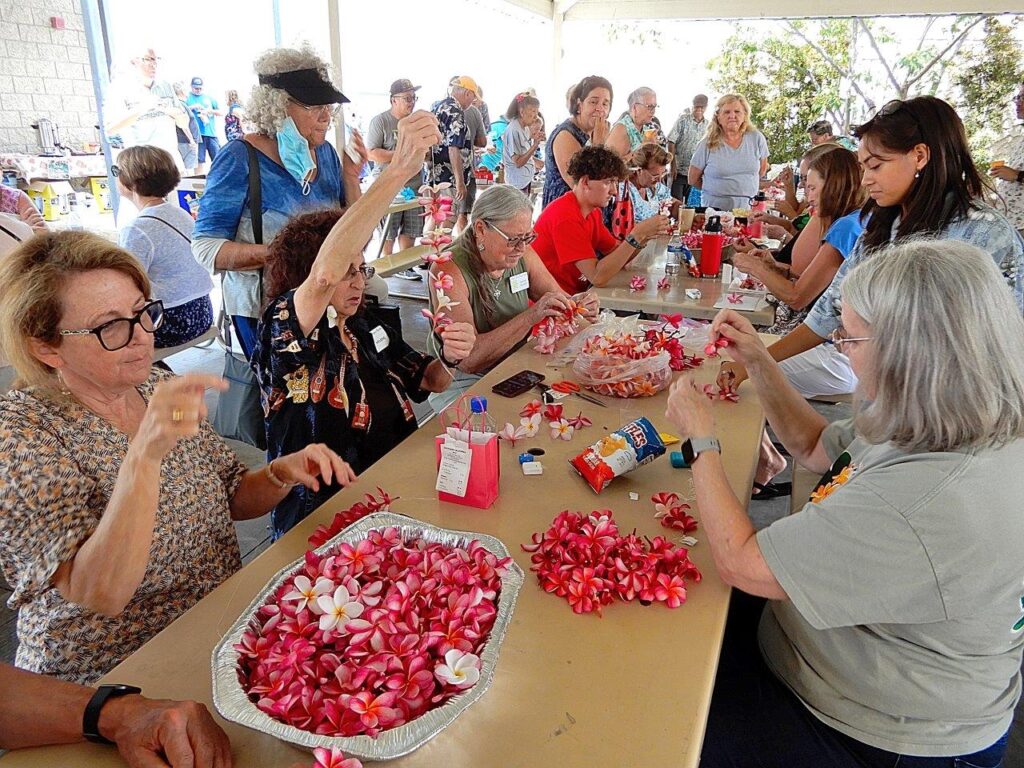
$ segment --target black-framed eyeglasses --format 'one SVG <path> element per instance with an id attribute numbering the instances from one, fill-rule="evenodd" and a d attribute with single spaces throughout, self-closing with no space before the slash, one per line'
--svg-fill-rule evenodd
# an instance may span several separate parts
<path id="1" fill-rule="evenodd" d="M 289 101 L 310 114 L 314 114 L 319 117 L 325 115 L 333 118 L 337 116 L 341 110 L 341 104 L 307 105 L 293 98 L 289 98 Z"/>
<path id="2" fill-rule="evenodd" d="M 829 340 L 841 354 L 846 354 L 847 345 L 866 341 L 873 340 L 873 337 L 850 337 L 846 335 L 845 329 L 840 326 L 833 331 L 829 336 Z"/>
<path id="3" fill-rule="evenodd" d="M 413 95 L 411 96 L 396 96 L 396 98 L 411 104 L 415 104 L 418 100 L 418 96 Z"/>
<path id="4" fill-rule="evenodd" d="M 883 105 L 875 114 L 875 118 L 883 118 L 893 116 L 901 111 L 905 111 L 913 121 L 919 135 L 924 136 L 922 125 L 912 110 L 906 107 L 906 103 L 898 99 L 894 99 Z"/>
<path id="5" fill-rule="evenodd" d="M 90 329 L 59 329 L 59 335 L 66 336 L 95 335 L 105 350 L 109 351 L 115 351 L 125 347 L 132 341 L 136 324 L 144 330 L 151 334 L 161 327 L 164 319 L 164 308 L 161 300 L 156 300 L 146 304 L 130 318 L 114 318 Z"/>
<path id="6" fill-rule="evenodd" d="M 346 273 L 345 279 L 349 281 L 354 280 L 357 274 L 363 276 L 364 280 L 368 280 L 374 276 L 376 271 L 374 267 L 364 264 L 358 266 L 352 265 Z"/>
<path id="7" fill-rule="evenodd" d="M 503 238 L 511 249 L 516 249 L 520 247 L 527 247 L 533 243 L 537 238 L 537 234 L 533 232 L 518 236 L 509 236 L 491 222 L 484 222 L 488 227 L 492 229 Z"/>

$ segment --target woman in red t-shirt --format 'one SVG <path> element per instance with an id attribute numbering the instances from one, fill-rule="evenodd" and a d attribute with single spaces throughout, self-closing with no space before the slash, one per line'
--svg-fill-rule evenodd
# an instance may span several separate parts
<path id="1" fill-rule="evenodd" d="M 602 287 L 629 262 L 650 239 L 667 232 L 669 222 L 667 217 L 659 215 L 638 223 L 623 242 L 616 239 L 602 222 L 602 209 L 610 202 L 620 180 L 624 179 L 628 170 L 620 157 L 604 147 L 590 146 L 579 151 L 570 160 L 568 172 L 575 181 L 574 188 L 544 208 L 534 228 L 537 235 L 533 248 L 564 291 L 573 294 L 592 286 Z"/>

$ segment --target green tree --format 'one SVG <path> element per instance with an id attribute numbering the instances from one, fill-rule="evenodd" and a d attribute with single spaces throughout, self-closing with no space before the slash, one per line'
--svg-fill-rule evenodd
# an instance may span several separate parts
<path id="1" fill-rule="evenodd" d="M 1004 132 L 1010 98 L 1024 78 L 1021 47 L 1014 33 L 1019 22 L 1017 17 L 1006 23 L 994 18 L 987 18 L 984 25 L 984 33 L 978 44 L 967 50 L 956 67 L 953 81 L 960 94 L 956 103 L 970 138 L 972 150 L 978 162 L 988 162 L 992 145 Z"/>

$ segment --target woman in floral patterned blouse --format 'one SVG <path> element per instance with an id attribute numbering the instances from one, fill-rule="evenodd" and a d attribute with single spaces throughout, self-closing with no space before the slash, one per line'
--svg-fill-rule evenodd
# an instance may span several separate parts
<path id="1" fill-rule="evenodd" d="M 240 554 L 232 522 L 264 515 L 298 482 L 312 487 L 354 479 L 353 472 L 337 455 L 322 445 L 309 445 L 256 471 L 248 471 L 206 422 L 205 388 L 225 389 L 222 379 L 206 375 L 175 376 L 151 367 L 155 332 L 164 317 L 161 303 L 150 299 L 150 282 L 132 255 L 91 233 L 64 232 L 36 236 L 0 261 L 0 336 L 19 376 L 15 389 L 0 399 L 0 568 L 14 591 L 8 605 L 18 610 L 18 666 L 78 682 L 92 682 L 137 649 L 240 567 Z"/>

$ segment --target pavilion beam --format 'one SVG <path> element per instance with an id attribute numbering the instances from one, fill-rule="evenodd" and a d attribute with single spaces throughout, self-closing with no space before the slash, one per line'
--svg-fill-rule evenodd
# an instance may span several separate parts
<path id="1" fill-rule="evenodd" d="M 878 15 L 929 15 L 1018 13 L 1020 9 L 1019 0 L 931 0 L 860 0 L 831 0 L 827 4 L 816 0 L 749 0 L 743 3 L 709 3 L 705 0 L 578 0 L 565 14 L 565 20 L 688 19 L 860 17 Z"/>

